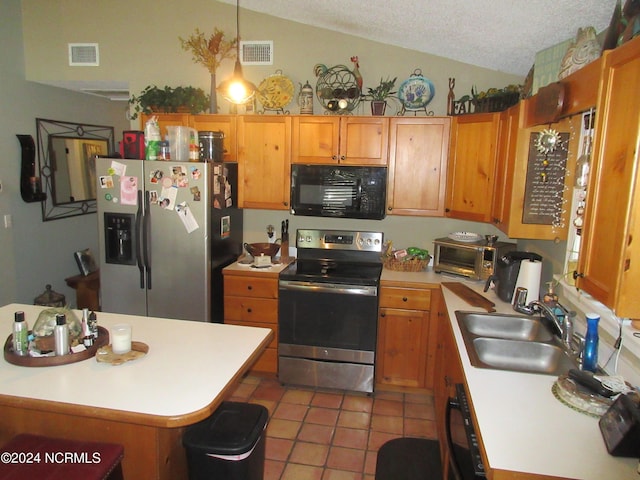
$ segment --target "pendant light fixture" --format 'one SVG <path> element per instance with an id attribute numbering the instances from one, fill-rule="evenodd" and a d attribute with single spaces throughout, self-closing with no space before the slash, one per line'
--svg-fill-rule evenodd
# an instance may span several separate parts
<path id="1" fill-rule="evenodd" d="M 236 0 L 236 41 L 237 55 L 234 70 L 232 77 L 222 82 L 218 88 L 218 92 L 227 100 L 234 104 L 239 105 L 245 104 L 251 100 L 255 94 L 256 90 L 256 86 L 244 78 L 242 72 L 242 68 L 240 60 L 240 56 L 239 16 L 239 0 Z"/>

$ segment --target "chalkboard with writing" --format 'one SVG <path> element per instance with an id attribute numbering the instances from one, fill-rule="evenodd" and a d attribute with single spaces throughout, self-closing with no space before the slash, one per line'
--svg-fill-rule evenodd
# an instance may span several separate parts
<path id="1" fill-rule="evenodd" d="M 538 151 L 535 144 L 539 133 L 531 133 L 527 169 L 523 216 L 523 224 L 533 224 L 552 225 L 558 221 L 562 210 L 567 158 L 567 147 L 569 139 L 569 133 L 559 133 L 561 141 L 555 150 L 547 154 Z"/>

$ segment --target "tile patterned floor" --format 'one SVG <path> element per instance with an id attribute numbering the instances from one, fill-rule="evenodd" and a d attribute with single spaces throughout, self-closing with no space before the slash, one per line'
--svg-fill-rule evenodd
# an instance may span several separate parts
<path id="1" fill-rule="evenodd" d="M 264 480 L 374 480 L 376 456 L 380 446 L 390 439 L 405 436 L 428 438 L 436 438 L 435 414 L 432 395 L 417 393 L 404 393 L 380 391 L 369 396 L 365 394 L 303 387 L 283 386 L 275 379 L 249 375 L 244 378 L 229 400 L 257 403 L 265 406 L 269 411 L 270 417 L 267 429 L 265 472 Z"/>

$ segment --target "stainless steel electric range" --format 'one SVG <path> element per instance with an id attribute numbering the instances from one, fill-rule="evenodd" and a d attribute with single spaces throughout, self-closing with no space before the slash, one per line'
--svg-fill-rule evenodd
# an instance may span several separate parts
<path id="1" fill-rule="evenodd" d="M 373 392 L 375 354 L 377 337 L 378 295 L 382 268 L 381 255 L 384 233 L 335 230 L 298 230 L 296 236 L 297 260 L 280 273 L 279 282 L 279 381 L 286 383 L 367 392 Z"/>

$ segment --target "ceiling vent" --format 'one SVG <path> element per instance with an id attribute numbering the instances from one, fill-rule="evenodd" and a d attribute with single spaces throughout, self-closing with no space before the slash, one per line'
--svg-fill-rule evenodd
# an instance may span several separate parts
<path id="1" fill-rule="evenodd" d="M 251 41 L 244 42 L 240 41 L 240 60 L 242 65 L 273 65 L 273 41 Z"/>
<path id="2" fill-rule="evenodd" d="M 99 66 L 99 51 L 97 43 L 89 43 L 83 44 L 77 43 L 68 44 L 69 52 L 69 66 Z"/>

